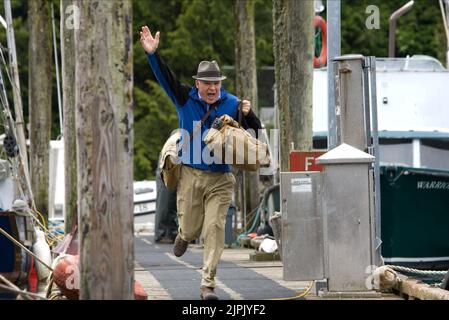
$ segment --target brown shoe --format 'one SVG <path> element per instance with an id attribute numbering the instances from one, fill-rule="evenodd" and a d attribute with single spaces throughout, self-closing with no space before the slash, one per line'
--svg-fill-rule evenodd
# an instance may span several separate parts
<path id="1" fill-rule="evenodd" d="M 214 288 L 205 286 L 201 286 L 200 291 L 200 296 L 202 300 L 219 300 L 217 295 L 214 292 Z"/>
<path id="2" fill-rule="evenodd" d="M 179 233 L 176 237 L 174 244 L 173 251 L 175 256 L 178 257 L 182 256 L 185 252 L 188 246 L 188 242 L 183 240 L 180 236 Z"/>

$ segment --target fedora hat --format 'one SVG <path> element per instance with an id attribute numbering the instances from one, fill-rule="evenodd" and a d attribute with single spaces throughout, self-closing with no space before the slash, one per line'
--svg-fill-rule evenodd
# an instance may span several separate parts
<path id="1" fill-rule="evenodd" d="M 214 60 L 212 61 L 201 61 L 198 66 L 197 74 L 193 76 L 192 77 L 197 80 L 208 81 L 220 81 L 226 79 L 226 76 L 223 76 L 220 71 L 219 67 L 216 61 Z"/>

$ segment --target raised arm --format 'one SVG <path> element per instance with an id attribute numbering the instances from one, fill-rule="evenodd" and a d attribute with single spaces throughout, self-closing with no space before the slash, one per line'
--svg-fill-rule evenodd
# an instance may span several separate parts
<path id="1" fill-rule="evenodd" d="M 147 26 L 143 26 L 140 32 L 140 42 L 147 55 L 149 62 L 154 74 L 159 83 L 166 92 L 170 98 L 177 107 L 181 107 L 186 103 L 191 86 L 181 84 L 174 73 L 170 69 L 157 52 L 160 37 L 160 33 L 158 30 L 153 38 L 150 30 Z"/>

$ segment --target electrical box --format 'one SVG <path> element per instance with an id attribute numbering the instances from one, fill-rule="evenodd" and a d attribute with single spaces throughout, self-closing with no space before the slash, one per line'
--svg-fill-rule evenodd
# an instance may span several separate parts
<path id="1" fill-rule="evenodd" d="M 324 278 L 324 260 L 323 237 L 323 219 L 321 207 L 322 179 L 320 172 L 281 172 L 282 229 L 282 246 L 283 276 L 284 280 L 312 280 Z"/>
<path id="2" fill-rule="evenodd" d="M 365 283 L 368 276 L 367 271 L 371 272 L 371 266 L 375 265 L 375 229 L 374 200 L 373 171 L 371 167 L 374 157 L 347 144 L 342 144 L 317 159 L 317 163 L 324 165 L 325 169 L 323 175 L 324 186 L 323 191 L 323 211 L 325 231 L 325 239 L 326 275 L 328 279 L 328 290 L 335 292 L 354 292 L 369 291 Z"/>

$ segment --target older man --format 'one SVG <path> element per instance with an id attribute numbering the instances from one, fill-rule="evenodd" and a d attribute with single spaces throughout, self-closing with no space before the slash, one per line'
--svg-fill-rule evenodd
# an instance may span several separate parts
<path id="1" fill-rule="evenodd" d="M 234 190 L 235 180 L 229 165 L 215 162 L 205 161 L 203 151 L 207 152 L 205 142 L 195 143 L 195 138 L 200 139 L 205 131 L 211 128 L 214 119 L 225 114 L 238 119 L 238 98 L 226 92 L 222 86 L 222 80 L 227 78 L 221 74 L 217 61 L 203 61 L 199 63 L 197 73 L 194 77 L 196 86 L 181 84 L 157 52 L 160 36 L 159 30 L 153 37 L 148 27 L 144 25 L 140 33 L 140 41 L 147 55 L 151 68 L 159 83 L 176 106 L 179 120 L 179 127 L 190 134 L 181 139 L 181 145 L 186 145 L 180 157 L 182 163 L 177 192 L 177 201 L 179 228 L 174 247 L 174 254 L 179 257 L 185 253 L 189 242 L 199 237 L 202 232 L 204 239 L 203 273 L 200 291 L 200 298 L 207 300 L 214 300 L 219 299 L 214 291 L 217 266 L 224 247 L 224 234 L 225 220 Z M 251 128 L 256 131 L 261 128 L 260 121 L 251 109 L 250 101 L 242 100 L 243 125 L 246 129 Z"/>

